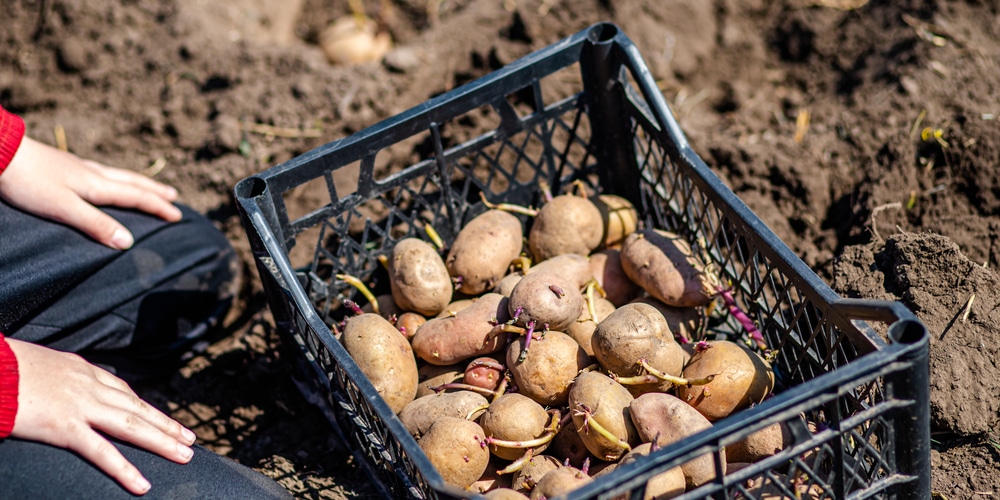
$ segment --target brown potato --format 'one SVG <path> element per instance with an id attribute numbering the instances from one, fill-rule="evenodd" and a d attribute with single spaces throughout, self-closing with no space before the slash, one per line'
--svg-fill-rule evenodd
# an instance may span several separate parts
<path id="1" fill-rule="evenodd" d="M 728 462 L 743 462 L 752 463 L 774 455 L 794 443 L 794 439 L 786 425 L 782 422 L 778 422 L 755 432 L 738 442 L 726 447 L 726 454 Z"/>
<path id="2" fill-rule="evenodd" d="M 398 330 L 408 339 L 412 339 L 416 332 L 427 320 L 423 315 L 413 312 L 406 312 L 399 315 L 395 324 Z"/>
<path id="3" fill-rule="evenodd" d="M 556 274 L 563 277 L 574 284 L 578 290 L 583 288 L 594 276 L 591 269 L 589 257 L 577 254 L 563 254 L 548 259 L 544 261 L 534 263 L 531 267 L 528 268 L 525 274 L 529 274 L 537 272 L 548 272 Z"/>
<path id="4" fill-rule="evenodd" d="M 638 213 L 632 203 L 626 199 L 612 194 L 602 194 L 591 200 L 601 213 L 604 229 L 603 246 L 610 247 L 621 243 L 628 235 L 637 230 L 638 226 Z"/>
<path id="5" fill-rule="evenodd" d="M 652 297 L 647 296 L 632 301 L 649 304 L 656 308 L 664 317 L 676 340 L 681 343 L 681 338 L 691 341 L 703 340 L 708 321 L 705 307 L 675 307 L 667 305 Z"/>
<path id="6" fill-rule="evenodd" d="M 443 392 L 415 399 L 404 407 L 398 415 L 404 426 L 411 435 L 418 439 L 427 432 L 433 423 L 442 417 L 448 416 L 452 417 L 465 418 L 477 408 L 484 407 L 489 403 L 485 397 L 472 391 L 457 391 L 455 392 Z"/>
<path id="7" fill-rule="evenodd" d="M 455 300 L 449 304 L 437 315 L 434 317 L 440 318 L 454 316 L 460 311 L 472 305 L 479 297 L 474 298 Z"/>
<path id="8" fill-rule="evenodd" d="M 684 439 L 713 426 L 705 417 L 676 397 L 668 394 L 660 393 L 648 393 L 636 398 L 629 406 L 631 418 L 642 442 L 656 442 L 657 446 L 662 447 Z M 715 479 L 715 467 L 712 455 L 706 454 L 681 465 L 688 487 L 695 488 Z M 725 450 L 719 452 L 720 459 L 723 463 L 723 473 L 725 473 Z"/>
<path id="9" fill-rule="evenodd" d="M 647 483 L 644 496 L 644 500 L 665 500 L 677 497 L 684 493 L 686 489 L 686 481 L 685 476 L 681 467 L 673 467 L 650 478 Z M 652 443 L 643 443 L 635 448 L 623 457 L 618 464 L 623 466 L 636 461 L 639 457 L 649 455 L 652 451 Z"/>
<path id="10" fill-rule="evenodd" d="M 511 485 L 512 479 L 510 474 L 501 474 L 498 472 L 506 466 L 493 456 L 489 462 L 486 470 L 481 477 L 468 488 L 472 492 L 485 493 L 505 488 L 510 489 Z"/>
<path id="11" fill-rule="evenodd" d="M 448 270 L 436 248 L 421 239 L 411 237 L 402 239 L 395 244 L 388 261 L 391 291 L 394 301 L 403 310 L 417 312 L 425 316 L 434 316 L 443 310 L 451 301 L 454 288 Z"/>
<path id="12" fill-rule="evenodd" d="M 590 273 L 606 293 L 606 299 L 612 302 L 617 307 L 629 302 L 639 296 L 643 291 L 641 287 L 630 279 L 625 273 L 621 266 L 620 249 L 606 249 L 590 255 L 589 259 Z"/>
<path id="13" fill-rule="evenodd" d="M 511 488 L 517 491 L 524 492 L 528 492 L 533 489 L 539 480 L 548 473 L 561 467 L 562 463 L 558 458 L 548 455 L 541 455 L 533 457 L 522 466 L 522 468 L 514 472 L 511 483 Z"/>
<path id="14" fill-rule="evenodd" d="M 594 356 L 592 345 L 592 337 L 598 323 L 611 314 L 615 309 L 615 305 L 609 301 L 598 296 L 594 301 L 594 311 L 598 317 L 592 318 L 588 307 L 584 307 L 579 319 L 567 328 L 565 333 L 574 339 L 584 350 L 590 356 Z"/>
<path id="15" fill-rule="evenodd" d="M 547 450 L 548 454 L 559 459 L 561 463 L 568 461 L 568 464 L 577 467 L 582 467 L 585 460 L 592 457 L 573 425 L 564 425 L 560 429 Z"/>
<path id="16" fill-rule="evenodd" d="M 507 272 L 512 261 L 520 256 L 523 245 L 523 227 L 519 218 L 507 212 L 493 209 L 480 214 L 467 223 L 458 234 L 452 244 L 445 262 L 451 276 L 459 281 L 458 291 L 468 295 L 478 295 L 493 288 Z"/>
<path id="17" fill-rule="evenodd" d="M 507 351 L 506 364 L 520 393 L 544 406 L 558 407 L 566 404 L 570 387 L 579 372 L 590 364 L 590 358 L 579 344 L 566 334 L 556 331 L 549 331 L 532 340 L 525 353 L 526 337 L 522 336 L 510 344 Z"/>
<path id="18" fill-rule="evenodd" d="M 603 242 L 604 228 L 601 212 L 593 202 L 585 198 L 567 194 L 556 196 L 541 207 L 531 226 L 528 236 L 529 249 L 535 261 L 543 261 L 559 255 L 571 253 L 587 256 Z"/>
<path id="19" fill-rule="evenodd" d="M 724 418 L 734 412 L 762 402 L 770 394 L 774 384 L 774 374 L 769 364 L 759 354 L 737 343 L 723 340 L 708 342 L 709 348 L 695 353 L 685 367 L 683 373 L 684 378 L 699 379 L 714 375 L 714 379 L 706 385 L 683 386 L 677 387 L 677 396 L 700 412 L 712 422 Z"/>
<path id="20" fill-rule="evenodd" d="M 628 390 L 607 376 L 593 371 L 581 373 L 571 387 L 568 400 L 574 426 L 587 449 L 597 458 L 607 461 L 615 461 L 625 454 L 632 446 L 639 443 L 639 437 L 629 415 L 629 406 L 633 398 Z M 594 423 L 608 432 L 609 436 L 599 434 Z"/>
<path id="21" fill-rule="evenodd" d="M 584 299 L 575 284 L 563 277 L 550 272 L 536 272 L 527 274 L 513 287 L 508 304 L 508 312 L 521 325 L 533 324 L 535 329 L 546 329 L 563 331 L 579 317 L 584 305 Z"/>
<path id="22" fill-rule="evenodd" d="M 494 321 L 504 322 L 508 320 L 507 304 L 508 299 L 496 293 L 486 293 L 469 306 L 452 316 L 431 319 L 419 328 L 412 341 L 413 349 L 421 359 L 436 365 L 450 365 L 473 357 L 485 355 L 504 348 L 506 336 L 495 333 Z"/>
<path id="23" fill-rule="evenodd" d="M 482 476 L 486 469 L 490 460 L 489 452 L 481 445 L 484 436 L 483 429 L 476 423 L 462 418 L 450 417 L 442 417 L 433 424 L 417 443 L 441 475 L 445 482 L 464 489 L 470 486 Z"/>
<path id="24" fill-rule="evenodd" d="M 371 312 L 349 318 L 341 337 L 341 343 L 395 414 L 404 408 L 416 395 L 418 380 L 418 370 L 411 346 L 403 334 L 384 318 Z"/>
<path id="25" fill-rule="evenodd" d="M 682 373 L 684 355 L 683 350 L 674 338 L 663 316 L 651 305 L 640 303 L 630 303 L 618 308 L 598 324 L 591 340 L 591 344 L 596 358 L 600 365 L 617 377 L 630 378 L 646 375 L 647 370 L 640 366 L 639 361 L 644 360 L 655 369 L 675 377 Z M 622 382 L 635 395 L 651 391 L 662 392 L 672 389 L 673 383 L 646 376 L 647 382 L 636 381 Z"/>
<path id="26" fill-rule="evenodd" d="M 500 489 L 493 490 L 486 493 L 485 496 L 488 500 L 528 500 L 528 497 L 521 493 L 515 490 L 506 488 L 498 488 Z"/>
<path id="27" fill-rule="evenodd" d="M 679 307 L 693 307 L 706 305 L 711 299 L 711 294 L 706 291 L 707 276 L 703 266 L 687 242 L 676 234 L 660 230 L 644 229 L 630 234 L 623 243 L 620 255 L 622 268 L 627 276 L 652 296 L 668 305 Z"/>
<path id="28" fill-rule="evenodd" d="M 564 466 L 546 474 L 539 479 L 528 497 L 532 500 L 548 498 L 569 493 L 582 486 L 593 481 L 591 477 L 584 472 L 571 466 Z"/>
<path id="29" fill-rule="evenodd" d="M 539 438 L 544 434 L 549 421 L 549 415 L 543 407 L 528 397 L 518 393 L 507 393 L 495 399 L 483 415 L 479 417 L 479 422 L 487 436 L 491 438 L 508 441 L 525 441 Z M 489 448 L 492 453 L 501 459 L 510 460 L 515 460 L 523 456 L 526 448 L 513 448 L 491 444 Z M 533 453 L 537 455 L 542 453 L 548 446 L 548 442 L 541 445 L 533 447 Z"/>
<path id="30" fill-rule="evenodd" d="M 464 375 L 464 365 L 460 364 L 439 366 L 427 363 L 422 363 L 418 370 L 418 380 L 419 380 L 416 398 L 420 398 L 426 396 L 437 393 L 431 389 L 448 383 L 461 382 Z"/>

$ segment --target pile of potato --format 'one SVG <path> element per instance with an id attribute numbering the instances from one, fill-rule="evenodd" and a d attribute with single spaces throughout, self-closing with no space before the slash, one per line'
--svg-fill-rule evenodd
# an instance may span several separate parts
<path id="1" fill-rule="evenodd" d="M 713 422 L 764 400 L 774 387 L 774 375 L 767 361 L 753 347 L 725 340 L 705 340 L 706 313 L 718 295 L 717 281 L 683 239 L 665 231 L 639 227 L 636 211 L 628 201 L 613 195 L 560 194 L 530 213 L 530 231 L 504 206 L 495 206 L 469 221 L 447 249 L 414 237 L 399 241 L 384 261 L 391 280 L 391 297 L 378 297 L 379 311 L 356 314 L 333 328 L 336 335 L 448 483 L 493 498 L 546 498 L 565 493 L 640 456 L 709 428 Z M 670 498 L 715 479 L 714 458 L 708 454 L 649 480 L 646 498 Z M 740 444 L 737 456 L 720 453 L 723 462 L 754 462 L 783 448 L 789 436 L 778 427 L 752 436 L 763 443 Z"/>

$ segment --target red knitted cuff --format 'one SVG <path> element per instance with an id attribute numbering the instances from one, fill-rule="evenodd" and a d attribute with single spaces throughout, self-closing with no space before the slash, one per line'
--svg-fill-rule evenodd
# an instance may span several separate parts
<path id="1" fill-rule="evenodd" d="M 8 437 L 13 428 L 18 407 L 18 389 L 19 379 L 17 359 L 4 337 L 0 333 L 0 439 Z"/>
<path id="2" fill-rule="evenodd" d="M 21 143 L 25 130 L 25 126 L 23 121 L 20 117 L 9 112 L 0 107 L 0 174 L 2 174 L 16 153 Z"/>

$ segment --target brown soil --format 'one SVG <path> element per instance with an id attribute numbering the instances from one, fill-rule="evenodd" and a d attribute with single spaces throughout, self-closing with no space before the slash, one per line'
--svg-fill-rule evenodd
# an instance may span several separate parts
<path id="1" fill-rule="evenodd" d="M 120 0 L 13 0 L 0 3 L 5 25 L 0 42 L 0 103 L 25 117 L 31 136 L 55 144 L 54 129 L 64 128 L 70 150 L 79 155 L 145 172 L 180 189 L 184 201 L 215 219 L 249 263 L 249 250 L 230 193 L 238 180 L 407 109 L 599 21 L 615 21 L 638 45 L 696 151 L 803 260 L 845 295 L 903 300 L 932 330 L 933 490 L 953 499 L 1000 492 L 1000 449 L 997 352 L 1000 319 L 997 310 L 1000 216 L 1000 6 L 991 1 L 683 0 L 482 0 L 365 2 L 371 16 L 379 17 L 399 48 L 382 63 L 330 67 L 315 42 L 322 27 L 349 10 L 342 0 Z M 277 339 L 251 265 L 243 299 L 223 338 L 193 358 L 170 382 L 141 389 L 144 395 L 196 430 L 205 446 L 268 473 L 302 498 L 344 498 L 374 493 L 347 454 L 329 436 L 324 417 L 301 397 L 290 380 L 288 363 L 274 352 Z M 308 189 L 298 193 L 304 208 L 312 195 Z"/>

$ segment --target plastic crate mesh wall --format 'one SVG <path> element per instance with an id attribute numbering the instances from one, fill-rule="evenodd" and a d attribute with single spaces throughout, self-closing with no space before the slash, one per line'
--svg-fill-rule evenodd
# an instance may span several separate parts
<path id="1" fill-rule="evenodd" d="M 385 220 L 369 220 L 358 210 L 359 202 L 340 203 L 331 174 L 326 174 L 331 206 L 290 223 L 293 233 L 318 226 L 315 240 L 297 242 L 314 248 L 312 263 L 299 271 L 300 280 L 321 316 L 329 323 L 338 322 L 343 299 L 357 300 L 355 290 L 333 276 L 342 272 L 386 288 L 376 256 L 389 250 L 400 238 L 424 235 L 423 225 L 429 221 L 449 242 L 469 217 L 483 210 L 478 193 L 483 192 L 489 201 L 537 205 L 540 200 L 539 182 L 546 181 L 555 191 L 578 179 L 600 192 L 595 173 L 598 167 L 589 148 L 590 122 L 579 95 L 543 107 L 539 83 L 532 85 L 535 102 L 526 106 L 536 111 L 523 113 L 514 134 L 498 130 L 453 146 L 444 143 L 441 126 L 427 131 L 437 153 L 396 174 L 404 181 L 363 202 L 377 204 Z M 664 132 L 649 119 L 643 103 L 633 101 L 631 119 L 634 148 L 641 173 L 642 211 L 645 225 L 682 233 L 733 289 L 740 307 L 755 320 L 770 346 L 778 351 L 773 363 L 779 387 L 799 384 L 854 360 L 859 354 L 844 334 L 776 266 L 761 254 L 758 240 L 739 233 L 732 221 L 701 192 L 687 171 L 671 159 L 664 145 Z M 839 472 L 844 492 L 863 491 L 893 471 L 888 434 L 892 430 L 878 405 L 884 400 L 880 380 L 845 390 L 832 402 L 818 407 L 807 418 L 821 422 L 821 431 L 797 446 L 788 475 L 827 498 L 840 488 L 831 485 L 838 467 L 827 467 L 832 462 L 850 465 Z M 343 411 L 341 427 L 348 430 L 351 446 L 364 446 L 384 484 L 397 495 L 436 496 L 395 438 L 372 411 L 363 394 L 347 376 L 300 314 L 297 318 L 298 339 L 328 384 L 330 404 Z M 723 337 L 739 337 L 743 329 L 731 316 L 717 312 L 710 332 Z M 774 471 L 765 470 L 753 476 L 792 496 L 796 495 Z M 755 498 L 749 489 L 736 484 L 726 494 L 732 498 Z M 360 234 L 349 234 L 352 219 L 366 220 Z M 807 461 L 800 457 L 811 450 L 813 458 Z M 372 163 L 362 161 L 362 168 L 372 168 Z"/>

